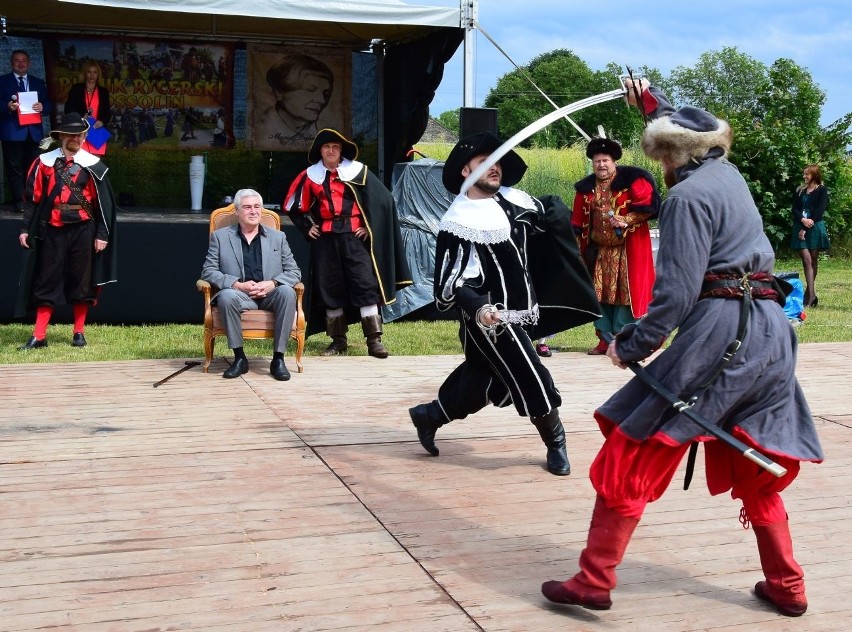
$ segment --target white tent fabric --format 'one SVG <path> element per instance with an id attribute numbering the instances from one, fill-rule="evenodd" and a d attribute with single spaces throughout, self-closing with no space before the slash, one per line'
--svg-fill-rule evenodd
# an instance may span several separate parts
<path id="1" fill-rule="evenodd" d="M 332 18 L 336 22 L 367 24 L 398 24 L 430 26 L 459 27 L 459 9 L 411 5 L 399 0 L 367 0 L 349 1 L 315 0 L 308 2 L 304 0 L 254 0 L 250 2 L 234 2 L 230 0 L 123 0 L 61 0 L 62 2 L 128 9 L 145 10 L 270 18 L 285 18 L 289 20 L 324 21 Z"/>
<path id="2" fill-rule="evenodd" d="M 224 38 L 234 40 L 276 42 L 282 41 L 335 42 L 361 48 L 375 39 L 393 43 L 421 37 L 437 29 L 461 29 L 461 8 L 434 7 L 410 4 L 397 0 L 363 0 L 355 1 L 321 0 L 254 0 L 250 2 L 235 2 L 231 0 L 15 0 L 2 10 L 7 19 L 9 34 L 48 32 L 72 32 L 77 34 L 130 33 L 137 35 L 203 38 Z"/>

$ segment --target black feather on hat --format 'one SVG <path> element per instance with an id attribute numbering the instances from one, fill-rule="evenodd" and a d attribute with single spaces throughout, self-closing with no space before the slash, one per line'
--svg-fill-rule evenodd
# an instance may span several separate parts
<path id="1" fill-rule="evenodd" d="M 336 130 L 328 128 L 324 128 L 318 132 L 308 152 L 308 159 L 311 164 L 315 164 L 322 159 L 321 153 L 321 149 L 324 144 L 333 142 L 340 143 L 342 147 L 341 154 L 344 159 L 355 160 L 358 155 L 358 148 L 356 144 L 346 138 Z"/>
<path id="2" fill-rule="evenodd" d="M 491 154 L 502 145 L 502 141 L 491 132 L 487 131 L 468 136 L 459 140 L 450 153 L 444 165 L 442 175 L 443 184 L 451 193 L 458 194 L 465 179 L 461 172 L 464 167 L 474 158 L 480 155 Z M 502 170 L 502 177 L 501 184 L 505 186 L 513 186 L 519 182 L 527 169 L 527 165 L 515 151 L 511 150 L 499 160 Z"/>
<path id="3" fill-rule="evenodd" d="M 622 156 L 622 147 L 618 142 L 612 139 L 601 137 L 593 137 L 590 141 L 587 147 L 586 154 L 589 159 L 592 159 L 594 155 L 599 154 L 609 155 L 614 161 L 618 161 Z"/>

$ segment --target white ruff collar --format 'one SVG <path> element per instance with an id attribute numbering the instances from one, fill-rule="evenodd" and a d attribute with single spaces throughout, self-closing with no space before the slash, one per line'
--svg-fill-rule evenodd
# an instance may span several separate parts
<path id="1" fill-rule="evenodd" d="M 519 189 L 507 187 L 500 187 L 499 194 L 506 200 L 515 205 L 528 210 L 536 210 L 536 205 L 532 197 L 527 193 Z"/>
<path id="2" fill-rule="evenodd" d="M 337 169 L 338 177 L 343 181 L 350 181 L 356 177 L 362 170 L 363 164 L 358 161 L 354 161 L 347 159 L 343 159 Z M 323 184 L 327 170 L 321 159 L 316 164 L 312 165 L 306 170 L 308 178 L 313 182 L 317 184 Z"/>
<path id="3" fill-rule="evenodd" d="M 99 158 L 86 151 L 81 149 L 73 156 L 73 161 L 83 167 L 90 167 L 99 161 Z M 57 158 L 64 157 L 62 149 L 58 147 L 47 153 L 40 154 L 39 159 L 44 165 L 52 167 L 55 163 Z"/>
<path id="4" fill-rule="evenodd" d="M 508 240 L 510 236 L 510 226 L 509 221 L 504 210 L 493 197 L 477 200 L 473 200 L 464 195 L 459 195 L 454 200 L 441 220 L 439 228 L 465 240 L 482 244 L 493 244 Z"/>

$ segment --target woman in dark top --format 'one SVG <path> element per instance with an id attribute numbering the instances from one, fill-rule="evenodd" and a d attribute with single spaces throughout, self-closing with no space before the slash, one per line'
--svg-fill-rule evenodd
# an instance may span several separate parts
<path id="1" fill-rule="evenodd" d="M 803 174 L 804 184 L 797 189 L 792 208 L 793 222 L 791 241 L 791 248 L 798 251 L 802 260 L 805 276 L 806 288 L 804 304 L 806 306 L 817 306 L 818 300 L 815 289 L 815 281 L 818 269 L 818 257 L 820 250 L 827 250 L 830 245 L 824 221 L 824 215 L 828 202 L 828 190 L 822 183 L 820 167 L 814 163 L 805 167 Z"/>
<path id="2" fill-rule="evenodd" d="M 108 90 L 100 85 L 101 72 L 99 64 L 95 62 L 89 62 L 84 68 L 84 81 L 71 86 L 65 105 L 65 112 L 76 112 L 84 117 L 90 116 L 94 122 L 89 121 L 93 128 L 99 128 L 108 124 L 110 119 L 110 99 Z M 101 147 L 94 147 L 88 140 L 83 143 L 82 148 L 90 153 L 100 156 L 105 155 L 107 147 L 105 142 Z"/>

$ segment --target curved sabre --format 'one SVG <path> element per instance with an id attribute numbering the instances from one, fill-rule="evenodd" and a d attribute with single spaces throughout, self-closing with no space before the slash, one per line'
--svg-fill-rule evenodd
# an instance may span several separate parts
<path id="1" fill-rule="evenodd" d="M 548 125 L 565 116 L 588 107 L 624 97 L 627 93 L 626 87 L 614 90 L 589 97 L 565 106 L 547 114 L 521 130 L 506 141 L 492 153 L 469 174 L 461 186 L 460 195 L 464 195 L 474 183 L 505 155 L 517 145 Z"/>

